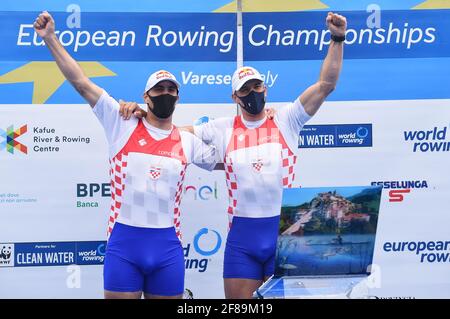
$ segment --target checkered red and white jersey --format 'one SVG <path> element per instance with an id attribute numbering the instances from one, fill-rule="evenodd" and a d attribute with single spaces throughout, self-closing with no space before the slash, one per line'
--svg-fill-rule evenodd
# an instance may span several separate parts
<path id="1" fill-rule="evenodd" d="M 193 163 L 200 167 L 210 170 L 214 168 L 217 159 L 214 148 L 206 145 L 199 139 L 190 133 L 178 130 L 175 126 L 169 131 L 160 130 L 149 125 L 146 121 L 133 118 L 126 122 L 119 115 L 119 104 L 104 91 L 93 110 L 104 127 L 106 135 L 110 148 L 110 169 L 112 198 L 108 229 L 108 237 L 112 231 L 115 222 L 138 227 L 157 228 L 175 227 L 178 236 L 181 240 L 180 225 L 180 204 L 187 164 Z"/>
<path id="2" fill-rule="evenodd" d="M 295 176 L 294 167 L 297 160 L 296 151 L 298 147 L 298 139 L 300 130 L 310 118 L 297 98 L 297 101 L 289 104 L 277 111 L 274 120 L 266 119 L 256 123 L 257 127 L 251 127 L 252 122 L 245 122 L 241 116 L 233 118 L 223 118 L 211 121 L 195 128 L 195 134 L 207 142 L 214 144 L 217 148 L 224 161 L 229 200 L 228 215 L 231 224 L 233 216 L 237 216 L 257 218 L 277 216 L 280 212 L 282 197 L 282 188 L 291 187 Z"/>
<path id="3" fill-rule="evenodd" d="M 140 227 L 155 228 L 163 228 L 175 226 L 179 232 L 180 222 L 180 213 L 179 208 L 187 163 L 181 141 L 181 137 L 178 129 L 174 128 L 167 138 L 160 140 L 155 140 L 148 132 L 141 119 L 128 141 L 121 151 L 110 160 L 111 166 L 111 191 L 112 199 L 111 212 L 108 231 L 111 232 L 114 224 L 117 221 L 123 224 Z"/>

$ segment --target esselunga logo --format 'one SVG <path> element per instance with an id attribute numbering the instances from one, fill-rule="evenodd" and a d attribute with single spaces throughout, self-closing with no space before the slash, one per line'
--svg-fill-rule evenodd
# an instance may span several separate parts
<path id="1" fill-rule="evenodd" d="M 4 149 L 13 155 L 15 150 L 23 153 L 27 155 L 28 149 L 27 151 L 27 146 L 18 141 L 18 138 L 27 132 L 27 125 L 24 125 L 19 128 L 15 130 L 13 124 L 6 129 L 6 131 L 0 128 L 0 151 Z"/>
<path id="2" fill-rule="evenodd" d="M 212 230 L 207 228 L 202 228 L 194 235 L 192 243 L 188 243 L 183 249 L 185 258 L 185 269 L 191 269 L 196 270 L 199 272 L 205 272 L 207 269 L 213 255 L 214 255 L 218 252 L 222 245 L 222 238 L 220 234 L 216 230 Z M 192 252 L 194 252 L 194 258 L 190 257 Z"/>
<path id="3" fill-rule="evenodd" d="M 406 142 L 412 143 L 412 151 L 416 153 L 417 152 L 425 153 L 430 152 L 450 152 L 450 142 L 447 134 L 449 130 L 447 126 L 441 127 L 437 126 L 429 130 L 403 131 L 405 143 Z"/>
<path id="4" fill-rule="evenodd" d="M 406 194 L 408 194 L 418 189 L 428 188 L 428 182 L 425 180 L 408 180 L 404 181 L 377 181 L 371 182 L 371 186 L 381 186 L 383 188 L 388 190 L 389 202 L 403 202 L 405 198 Z"/>

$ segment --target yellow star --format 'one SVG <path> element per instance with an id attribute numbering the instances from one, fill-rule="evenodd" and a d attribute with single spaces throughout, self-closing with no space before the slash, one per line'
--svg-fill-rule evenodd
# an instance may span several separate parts
<path id="1" fill-rule="evenodd" d="M 33 89 L 32 104 L 42 104 L 46 102 L 51 95 L 55 93 L 58 88 L 64 83 L 65 78 L 57 66 L 56 62 L 45 62 L 38 61 L 28 63 L 18 68 L 0 76 L 0 83 L 14 83 L 33 82 Z M 87 77 L 115 76 L 116 74 L 108 69 L 98 62 L 79 62 L 80 65 Z"/>
<path id="2" fill-rule="evenodd" d="M 445 9 L 450 8 L 450 0 L 428 0 L 414 7 L 413 9 Z"/>

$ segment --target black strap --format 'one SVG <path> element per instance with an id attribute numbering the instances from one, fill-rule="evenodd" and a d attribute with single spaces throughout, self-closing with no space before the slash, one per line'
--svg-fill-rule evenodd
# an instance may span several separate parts
<path id="1" fill-rule="evenodd" d="M 345 41 L 346 37 L 345 39 L 345 35 L 343 36 L 338 36 L 331 34 L 331 39 L 335 42 L 341 42 Z"/>

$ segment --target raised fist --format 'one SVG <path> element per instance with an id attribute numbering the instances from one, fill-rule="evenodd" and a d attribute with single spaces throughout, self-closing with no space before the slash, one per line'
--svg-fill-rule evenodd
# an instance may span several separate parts
<path id="1" fill-rule="evenodd" d="M 39 36 L 45 39 L 45 38 L 54 34 L 55 30 L 55 25 L 54 20 L 50 14 L 46 11 L 43 11 L 36 19 L 33 25 L 35 29 Z"/>
<path id="2" fill-rule="evenodd" d="M 341 15 L 332 13 L 333 12 L 329 12 L 326 19 L 326 24 L 332 35 L 339 36 L 344 36 L 345 34 L 346 29 L 347 25 L 347 21 L 345 17 Z"/>

